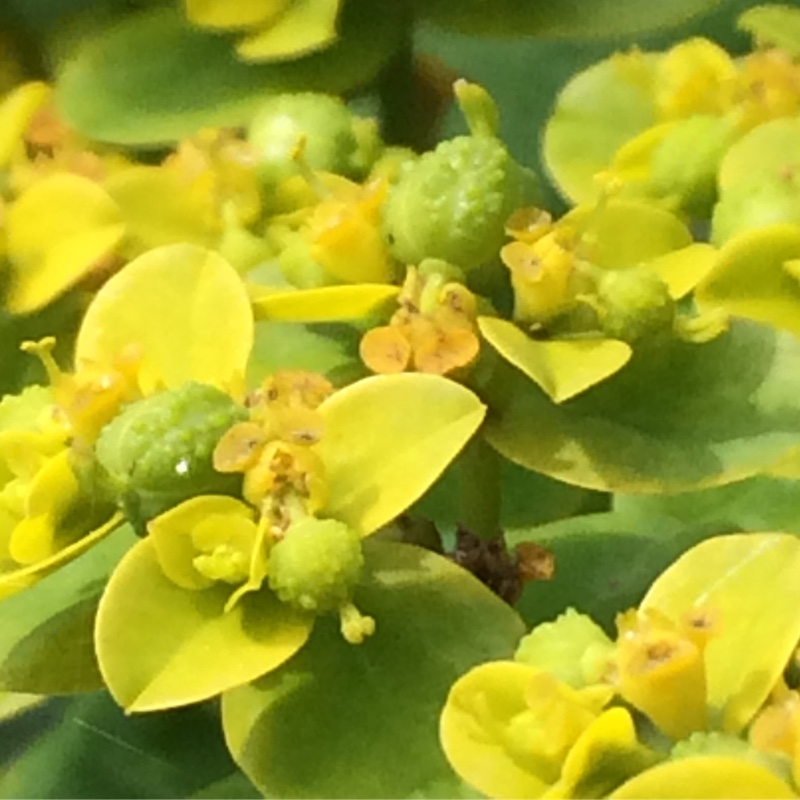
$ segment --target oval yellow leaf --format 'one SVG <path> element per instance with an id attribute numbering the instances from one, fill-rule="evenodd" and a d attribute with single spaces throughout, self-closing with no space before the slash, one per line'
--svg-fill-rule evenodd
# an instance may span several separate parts
<path id="1" fill-rule="evenodd" d="M 227 389 L 241 382 L 253 342 L 253 317 L 245 287 L 236 271 L 223 259 L 212 251 L 191 244 L 176 244 L 154 249 L 134 260 L 102 287 L 87 310 L 76 342 L 76 367 L 80 369 L 95 364 L 111 364 L 127 348 L 135 346 L 141 354 L 140 387 L 146 395 L 162 387 L 173 388 L 193 379 Z"/>
<path id="2" fill-rule="evenodd" d="M 63 565 L 71 561 L 84 553 L 107 536 L 122 524 L 124 520 L 122 513 L 116 513 L 103 524 L 80 539 L 43 560 L 21 568 L 0 573 L 0 600 L 25 589 Z"/>
<path id="3" fill-rule="evenodd" d="M 498 661 L 480 665 L 461 677 L 452 687 L 440 719 L 440 740 L 447 759 L 462 779 L 492 798 L 534 798 L 540 796 L 550 785 L 538 773 L 533 763 L 527 767 L 508 752 L 504 735 L 513 717 L 527 712 L 526 691 L 538 670 L 527 665 L 509 661 Z"/>
<path id="4" fill-rule="evenodd" d="M 558 224 L 574 228 L 581 236 L 581 257 L 599 266 L 611 269 L 629 267 L 642 264 L 672 251 L 689 246 L 693 241 L 690 231 L 677 216 L 648 202 L 637 200 L 613 199 L 601 206 L 578 206 L 564 216 Z"/>
<path id="5" fill-rule="evenodd" d="M 731 314 L 762 322 L 800 334 L 800 280 L 784 268 L 785 262 L 800 258 L 800 226 L 788 223 L 781 223 L 748 231 L 733 238 L 720 249 L 716 266 L 695 290 L 695 297 L 701 307 L 721 307 Z"/>
<path id="6" fill-rule="evenodd" d="M 695 243 L 685 247 L 665 254 L 649 262 L 648 266 L 655 271 L 668 286 L 670 295 L 673 299 L 678 300 L 688 295 L 711 271 L 715 267 L 718 257 L 718 250 L 709 244 L 701 243 Z"/>
<path id="7" fill-rule="evenodd" d="M 237 0 L 234 4 L 228 0 L 184 0 L 185 12 L 188 19 L 196 25 L 221 29 L 240 28 L 246 28 L 251 26 L 268 24 L 282 13 L 292 0 Z"/>
<path id="8" fill-rule="evenodd" d="M 800 637 L 800 616 L 796 613 L 800 602 L 800 540 L 791 534 L 773 533 L 722 535 L 705 541 L 689 550 L 656 579 L 641 604 L 641 608 L 656 610 L 677 621 L 694 610 L 705 611 L 719 618 L 719 632 L 710 639 L 705 654 L 709 716 L 712 724 L 729 732 L 738 732 L 747 724 L 764 701 L 780 676 Z"/>
<path id="9" fill-rule="evenodd" d="M 166 578 L 159 566 L 153 542 L 145 538 L 128 552 L 112 575 L 100 602 L 96 621 L 95 640 L 100 669 L 110 693 L 128 712 L 147 711 L 176 707 L 203 700 L 250 681 L 278 667 L 304 645 L 312 628 L 314 617 L 292 610 L 268 590 L 247 594 L 229 613 L 223 610 L 232 588 L 224 585 L 201 591 L 184 590 Z"/>
<path id="10" fill-rule="evenodd" d="M 676 800 L 695 798 L 745 799 L 752 798 L 792 798 L 797 797 L 789 786 L 766 768 L 748 761 L 728 757 L 710 756 L 698 756 L 664 763 L 645 771 L 628 781 L 610 794 L 609 798 Z"/>
<path id="11" fill-rule="evenodd" d="M 289 8 L 270 25 L 246 38 L 237 47 L 237 53 L 243 60 L 257 62 L 293 58 L 297 58 L 307 53 L 322 49 L 334 42 L 337 36 L 337 20 L 342 0 L 293 0 Z"/>
<path id="12" fill-rule="evenodd" d="M 399 295 L 399 287 L 383 284 L 356 284 L 352 285 L 331 286 L 305 290 L 276 291 L 255 286 L 250 287 L 254 315 L 257 320 L 287 321 L 308 323 L 345 321 L 363 318 Z"/>
<path id="13" fill-rule="evenodd" d="M 42 307 L 63 293 L 111 255 L 123 236 L 125 231 L 119 208 L 100 186 L 87 178 L 67 173 L 57 173 L 39 181 L 21 195 L 9 208 L 6 221 L 7 255 L 11 263 L 12 278 L 7 300 L 8 309 L 17 314 L 29 313 Z"/>
<path id="14" fill-rule="evenodd" d="M 106 181 L 105 188 L 120 208 L 126 224 L 126 255 L 133 257 L 155 247 L 184 242 L 210 247 L 214 244 L 216 231 L 206 222 L 207 211 L 192 193 L 191 187 L 181 180 L 176 173 L 161 167 L 139 166 L 117 172 Z"/>
<path id="15" fill-rule="evenodd" d="M 401 513 L 429 488 L 473 435 L 483 420 L 486 409 L 476 395 L 462 386 L 439 376 L 419 373 L 406 373 L 365 378 L 335 393 L 319 407 L 325 426 L 323 438 L 315 448 L 326 465 L 330 499 L 321 514 L 342 520 L 366 536 Z"/>
<path id="16" fill-rule="evenodd" d="M 560 403 L 583 392 L 621 369 L 628 361 L 633 353 L 630 346 L 621 341 L 610 339 L 586 339 L 541 341 L 533 339 L 512 323 L 498 318 L 482 317 L 477 320 L 482 335 L 503 357 L 537 383 L 555 403 Z"/>
<path id="17" fill-rule="evenodd" d="M 48 98 L 51 90 L 44 82 L 29 82 L 17 87 L 4 97 L 0 106 L 0 168 L 5 169 L 18 149 L 22 147 L 22 138 L 30 120 L 35 112 Z"/>

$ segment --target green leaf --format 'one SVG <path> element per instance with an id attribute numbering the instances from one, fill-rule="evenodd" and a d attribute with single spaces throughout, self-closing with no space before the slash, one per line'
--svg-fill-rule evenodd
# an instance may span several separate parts
<path id="1" fill-rule="evenodd" d="M 554 555 L 556 568 L 552 580 L 528 582 L 516 607 L 530 627 L 555 618 L 570 606 L 589 615 L 610 634 L 615 632 L 614 622 L 617 614 L 637 605 L 655 578 L 690 545 L 720 531 L 713 526 L 683 523 L 665 514 L 630 511 L 577 516 L 537 527 L 518 528 L 506 531 L 506 540 L 511 547 L 524 542 L 532 542 L 549 550 Z"/>
<path id="2" fill-rule="evenodd" d="M 800 226 L 788 223 L 781 223 L 745 232 L 734 238 L 720 249 L 716 266 L 696 289 L 695 296 L 700 307 L 720 307 L 731 314 L 762 322 L 791 331 L 796 334 L 800 333 L 800 279 L 784 267 L 786 263 L 800 258 Z"/>
<path id="3" fill-rule="evenodd" d="M 341 385 L 365 376 L 367 372 L 358 355 L 359 336 L 355 329 L 344 325 L 306 325 L 288 322 L 260 321 L 255 324 L 255 340 L 247 370 L 247 386 L 255 388 L 268 375 L 280 370 L 306 370 L 323 374 L 335 385 Z"/>
<path id="4" fill-rule="evenodd" d="M 488 441 L 506 457 L 522 465 L 575 485 L 609 491 L 657 493 L 694 490 L 739 480 L 763 470 L 796 445 L 800 436 L 800 417 L 795 400 L 800 392 L 800 343 L 792 336 L 738 320 L 729 332 L 706 344 L 696 345 L 673 340 L 641 348 L 623 370 L 577 398 L 557 406 L 528 379 L 499 362 L 495 376 L 483 391 L 490 408 L 485 431 Z"/>
<path id="5" fill-rule="evenodd" d="M 212 783 L 191 795 L 191 800 L 216 800 L 221 797 L 227 800 L 259 800 L 263 796 L 253 786 L 249 780 L 241 771 L 237 770 L 229 775 Z"/>
<path id="6" fill-rule="evenodd" d="M 721 0 L 673 0 L 656 6 L 647 0 L 631 0 L 621 3 L 611 0 L 575 0 L 545 3 L 528 0 L 496 0 L 490 4 L 482 0 L 463 0 L 456 4 L 449 0 L 419 0 L 418 12 L 438 23 L 474 34 L 515 36 L 532 35 L 565 38 L 590 38 L 610 36 L 624 36 L 676 25 L 714 8 Z"/>
<path id="7" fill-rule="evenodd" d="M 538 525 L 574 515 L 607 508 L 607 495 L 579 488 L 524 468 L 496 453 L 496 458 L 500 465 L 500 510 L 499 527 L 504 530 Z M 435 483 L 409 512 L 413 515 L 418 515 L 435 523 L 440 530 L 455 528 L 462 519 L 461 497 L 464 492 L 475 491 L 470 481 L 465 486 L 465 473 L 461 452 Z"/>
<path id="8" fill-rule="evenodd" d="M 31 736 L 31 725 L 23 726 L 25 719 L 19 720 L 18 729 L 3 730 L 5 756 L 9 743 L 15 759 L 3 764 L 0 777 L 0 796 L 26 798 L 148 798 L 187 797 L 235 769 L 220 734 L 218 712 L 207 705 L 132 717 L 125 714 L 105 691 L 51 702 L 37 715 L 41 727 L 35 740 Z"/>
<path id="9" fill-rule="evenodd" d="M 704 524 L 711 526 L 716 533 L 725 533 L 738 530 L 747 531 L 775 530 L 800 534 L 800 484 L 794 479 L 758 475 L 739 482 L 697 492 L 687 492 L 671 495 L 616 495 L 614 499 L 614 510 L 624 514 L 636 514 L 646 516 L 668 516 L 688 525 Z"/>
<path id="10" fill-rule="evenodd" d="M 257 320 L 289 321 L 310 323 L 319 322 L 340 322 L 364 318 L 396 298 L 400 291 L 398 287 L 381 284 L 357 284 L 353 285 L 332 286 L 296 291 L 279 291 L 257 287 L 250 288 L 254 314 Z"/>
<path id="11" fill-rule="evenodd" d="M 632 351 L 629 345 L 620 341 L 608 339 L 552 340 L 544 341 L 532 339 L 511 322 L 497 318 L 481 317 L 477 322 L 484 338 L 507 360 L 539 385 L 555 403 L 560 403 L 590 388 L 621 369 L 630 359 Z"/>
<path id="12" fill-rule="evenodd" d="M 60 110 L 71 125 L 95 139 L 123 144 L 148 144 L 169 142 L 191 134 L 206 125 L 246 125 L 264 96 L 277 92 L 308 91 L 346 92 L 369 81 L 391 55 L 401 38 L 402 27 L 398 22 L 402 4 L 386 4 L 376 14 L 366 0 L 350 0 L 341 12 L 339 40 L 325 50 L 288 62 L 258 65 L 249 65 L 235 58 L 231 38 L 192 28 L 175 4 L 128 16 L 114 26 L 81 40 L 75 52 L 62 64 L 57 76 L 56 95 Z"/>
<path id="13" fill-rule="evenodd" d="M 800 599 L 800 539 L 792 535 L 776 533 L 748 533 L 716 537 L 699 544 L 684 554 L 655 581 L 639 607 L 644 610 L 656 610 L 677 621 L 693 609 L 702 609 L 719 618 L 719 631 L 712 636 L 705 652 L 706 681 L 711 724 L 727 732 L 738 733 L 752 718 L 775 685 L 800 637 L 800 616 L 796 613 Z"/>
<path id="14" fill-rule="evenodd" d="M 366 576 L 354 594 L 358 607 L 376 618 L 376 633 L 360 646 L 347 645 L 334 625 L 321 619 L 305 649 L 278 671 L 255 683 L 223 694 L 223 722 L 226 739 L 236 760 L 260 790 L 274 797 L 361 797 L 404 798 L 418 791 L 422 797 L 433 796 L 425 789 L 435 784 L 445 797 L 458 797 L 460 783 L 446 762 L 438 742 L 438 717 L 453 681 L 471 667 L 486 660 L 509 657 L 524 629 L 516 613 L 465 571 L 438 555 L 412 546 L 372 541 L 365 543 Z"/>
<path id="15" fill-rule="evenodd" d="M 749 9 L 739 17 L 738 27 L 752 35 L 758 47 L 779 47 L 795 57 L 800 56 L 800 10 L 785 4 L 762 4 Z"/>
<path id="16" fill-rule="evenodd" d="M 5 600 L 1 604 L 3 624 L 0 628 L 0 690 L 45 694 L 58 694 L 96 690 L 103 685 L 94 654 L 93 631 L 96 608 L 107 577 L 125 552 L 136 540 L 130 528 L 125 525 L 78 558 L 29 588 Z"/>
<path id="17" fill-rule="evenodd" d="M 325 464 L 330 498 L 322 514 L 345 522 L 366 536 L 405 510 L 429 488 L 474 434 L 484 418 L 485 408 L 476 395 L 462 386 L 439 376 L 419 373 L 368 377 L 337 392 L 318 408 L 324 420 L 324 434 L 316 449 Z"/>
<path id="18" fill-rule="evenodd" d="M 632 56 L 624 60 L 613 57 L 594 65 L 573 77 L 558 96 L 555 110 L 544 131 L 543 156 L 547 168 L 561 192 L 574 203 L 592 203 L 599 197 L 601 188 L 594 178 L 597 173 L 608 168 L 616 151 L 625 143 L 655 123 L 655 108 L 652 88 L 656 56 Z"/>
<path id="19" fill-rule="evenodd" d="M 117 702 L 130 712 L 170 708 L 204 700 L 274 669 L 304 645 L 313 624 L 313 618 L 295 611 L 283 604 L 268 590 L 248 593 L 229 613 L 222 612 L 232 587 L 219 585 L 203 591 L 183 590 L 166 578 L 158 564 L 153 543 L 145 538 L 129 552 L 112 575 L 98 609 L 95 637 L 98 659 L 105 682 Z"/>

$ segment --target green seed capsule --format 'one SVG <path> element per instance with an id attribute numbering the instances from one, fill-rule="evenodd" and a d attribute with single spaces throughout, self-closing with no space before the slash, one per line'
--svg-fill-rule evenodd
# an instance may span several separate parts
<path id="1" fill-rule="evenodd" d="M 103 429 L 95 446 L 97 461 L 106 471 L 122 508 L 135 528 L 143 533 L 148 520 L 192 496 L 204 494 L 238 494 L 241 487 L 241 475 L 220 474 L 213 468 L 212 455 L 218 440 L 234 423 L 248 419 L 247 410 L 221 391 L 211 386 L 192 382 L 133 403 Z"/>
<path id="2" fill-rule="evenodd" d="M 364 562 L 359 534 L 340 521 L 308 518 L 295 523 L 287 530 L 285 535 L 270 551 L 268 570 L 269 585 L 282 601 L 300 609 L 322 613 L 336 610 L 350 600 L 352 590 L 360 575 Z"/>
<path id="3" fill-rule="evenodd" d="M 522 201 L 522 179 L 519 167 L 499 140 L 487 137 L 462 136 L 442 143 L 432 152 L 425 154 L 402 175 L 390 195 L 385 212 L 385 229 L 390 248 L 395 257 L 406 264 L 417 264 L 426 258 L 440 258 L 469 271 L 497 257 L 505 238 L 504 223 Z"/>
<path id="4" fill-rule="evenodd" d="M 391 193 L 385 211 L 385 231 L 392 254 L 402 262 L 414 265 L 426 258 L 440 258 L 468 271 L 496 258 L 505 238 L 505 223 L 512 212 L 522 204 L 524 183 L 522 170 L 496 135 L 497 111 L 487 93 L 475 85 L 457 81 L 456 94 L 473 134 L 442 142 L 434 151 L 423 155 L 402 173 Z"/>
<path id="5" fill-rule="evenodd" d="M 657 273 L 645 266 L 606 271 L 600 279 L 597 290 L 597 300 L 601 329 L 606 336 L 632 343 L 661 332 L 671 330 L 675 317 L 675 304 L 669 293 L 667 286 Z"/>

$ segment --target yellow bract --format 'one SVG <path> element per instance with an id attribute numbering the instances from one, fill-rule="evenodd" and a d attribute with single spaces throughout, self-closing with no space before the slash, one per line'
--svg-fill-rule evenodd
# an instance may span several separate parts
<path id="1" fill-rule="evenodd" d="M 751 533 L 712 538 L 687 551 L 655 581 L 642 602 L 640 609 L 662 615 L 674 623 L 698 609 L 710 609 L 719 621 L 719 632 L 709 642 L 705 650 L 705 663 L 709 720 L 713 727 L 736 733 L 750 721 L 777 682 L 800 636 L 800 620 L 796 612 L 800 598 L 800 540 L 788 534 L 772 533 Z M 681 691 L 673 696 L 683 706 L 690 698 Z"/>
<path id="2" fill-rule="evenodd" d="M 744 760 L 718 756 L 699 756 L 667 762 L 647 770 L 633 778 L 611 793 L 609 797 L 623 799 L 683 800 L 693 798 L 712 799 L 793 798 L 797 796 L 788 785 L 764 767 Z"/>
<path id="3" fill-rule="evenodd" d="M 563 780 L 569 784 L 579 784 L 592 767 L 590 752 L 605 749 L 598 741 L 610 738 L 632 748 L 636 746 L 631 723 L 617 718 L 628 713 L 620 710 L 613 715 L 610 732 L 606 722 L 598 728 L 591 728 L 614 692 L 608 687 L 591 687 L 577 691 L 558 681 L 548 673 L 525 664 L 501 661 L 480 665 L 459 679 L 452 687 L 440 720 L 440 739 L 448 760 L 463 779 L 476 788 L 494 798 L 540 797 L 562 777 L 562 769 L 569 761 L 569 769 Z M 570 762 L 571 750 L 580 747 Z M 566 796 L 556 791 L 555 796 Z"/>
<path id="4" fill-rule="evenodd" d="M 18 87 L 5 96 L 0 104 L 0 169 L 5 169 L 17 155 L 21 154 L 23 150 L 23 137 L 26 129 L 36 111 L 46 102 L 50 95 L 50 89 L 46 84 L 39 82 L 29 82 Z"/>
<path id="5" fill-rule="evenodd" d="M 198 25 L 217 28 L 242 28 L 269 23 L 278 16 L 291 4 L 292 0 L 238 0 L 234 4 L 228 0 L 184 0 L 186 14 L 190 21 Z"/>
<path id="6" fill-rule="evenodd" d="M 92 366 L 113 364 L 128 347 L 136 346 L 141 354 L 138 372 L 139 389 L 146 395 L 162 388 L 173 388 L 192 380 L 207 383 L 237 394 L 242 390 L 243 377 L 253 340 L 253 318 L 246 290 L 236 271 L 223 259 L 211 251 L 189 244 L 177 244 L 154 249 L 136 259 L 103 286 L 87 310 L 76 344 L 76 364 L 78 371 Z"/>
<path id="7" fill-rule="evenodd" d="M 99 268 L 113 255 L 124 234 L 125 229 L 119 208 L 100 186 L 89 179 L 66 173 L 59 173 L 43 179 L 25 192 L 9 207 L 6 220 L 7 250 L 12 275 L 7 304 L 12 313 L 30 313 L 47 304 L 92 271 Z"/>
<path id="8" fill-rule="evenodd" d="M 599 338 L 566 340 L 535 340 L 507 320 L 489 317 L 480 317 L 477 322 L 484 337 L 504 358 L 526 374 L 540 386 L 554 402 L 561 403 L 583 392 L 620 370 L 629 360 L 632 354 L 631 346 L 622 341 Z"/>
<path id="9" fill-rule="evenodd" d="M 183 588 L 193 590 L 204 589 L 220 581 L 234 585 L 240 584 L 252 578 L 263 580 L 265 575 L 266 555 L 256 546 L 258 535 L 254 509 L 233 497 L 205 495 L 191 498 L 157 517 L 149 523 L 148 530 L 154 545 L 159 564 L 167 577 Z"/>

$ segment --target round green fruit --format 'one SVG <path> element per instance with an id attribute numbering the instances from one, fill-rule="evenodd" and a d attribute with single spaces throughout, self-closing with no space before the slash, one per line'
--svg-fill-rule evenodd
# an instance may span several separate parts
<path id="1" fill-rule="evenodd" d="M 268 569 L 269 585 L 282 601 L 302 610 L 323 613 L 336 610 L 350 599 L 352 590 L 359 578 L 364 562 L 360 536 L 343 522 L 306 518 L 290 526 L 283 538 L 274 545 L 270 552 Z"/>
<path id="2" fill-rule="evenodd" d="M 657 273 L 645 266 L 606 271 L 598 282 L 597 299 L 601 329 L 606 336 L 631 343 L 671 329 L 675 318 L 675 304 L 669 293 L 667 286 Z"/>

